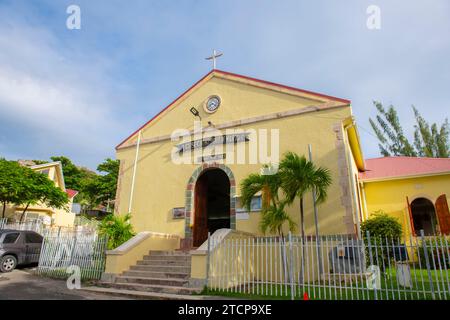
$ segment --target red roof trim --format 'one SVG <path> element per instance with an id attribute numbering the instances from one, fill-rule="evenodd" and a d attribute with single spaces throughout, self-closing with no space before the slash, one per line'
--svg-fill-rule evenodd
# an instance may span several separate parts
<path id="1" fill-rule="evenodd" d="M 66 193 L 70 199 L 75 197 L 79 192 L 79 191 L 71 189 L 66 189 Z"/>
<path id="2" fill-rule="evenodd" d="M 137 133 L 146 126 L 154 120 L 161 114 L 173 105 L 192 89 L 209 76 L 214 73 L 220 73 L 220 74 L 232 76 L 243 79 L 257 82 L 268 85 L 275 86 L 281 88 L 295 91 L 307 94 L 315 95 L 321 97 L 349 104 L 352 102 L 346 99 L 343 99 L 311 91 L 301 89 L 280 84 L 250 77 L 233 73 L 220 70 L 214 69 L 207 74 L 199 80 L 175 99 L 174 101 L 164 108 L 158 113 L 116 146 L 116 151 L 123 144 Z"/>
<path id="3" fill-rule="evenodd" d="M 285 85 L 268 81 L 250 77 L 233 73 L 220 70 L 215 70 L 216 72 L 236 77 L 261 83 L 268 85 L 279 87 L 285 89 L 291 90 L 307 94 L 309 94 L 321 97 L 328 99 L 334 100 L 345 103 L 350 104 L 351 102 L 350 100 L 339 98 L 332 96 L 319 93 L 298 88 Z"/>

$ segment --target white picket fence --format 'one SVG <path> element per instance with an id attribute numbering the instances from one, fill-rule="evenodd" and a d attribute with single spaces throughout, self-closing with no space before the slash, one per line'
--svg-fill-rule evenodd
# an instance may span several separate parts
<path id="1" fill-rule="evenodd" d="M 71 227 L 54 227 L 43 224 L 42 221 L 34 219 L 35 220 L 28 220 L 21 222 L 10 221 L 6 218 L 0 218 L 0 230 L 4 229 L 15 230 L 21 230 L 34 231 L 44 236 L 55 236 L 63 234 L 88 234 L 97 233 L 96 228 L 92 225 L 83 225 Z"/>
<path id="2" fill-rule="evenodd" d="M 53 227 L 45 226 L 39 221 L 26 221 L 21 223 L 9 222 L 5 219 L 0 219 L 0 229 L 23 230 L 34 231 L 42 235 L 44 239 L 41 247 L 38 268 L 38 273 L 45 276 L 60 278 L 67 278 L 74 272 L 80 272 L 81 279 L 99 279 L 104 271 L 106 259 L 107 241 L 107 237 L 99 235 L 95 228 L 91 225 L 69 228 Z"/>
<path id="3" fill-rule="evenodd" d="M 216 291 L 277 298 L 303 299 L 305 294 L 311 299 L 334 300 L 395 300 L 418 299 L 450 299 L 450 240 L 446 237 L 410 237 L 406 239 L 371 239 L 369 234 L 365 240 L 343 235 L 314 237 L 303 237 L 290 235 L 285 237 L 252 237 L 221 239 L 209 238 L 207 270 L 207 285 L 210 290 Z"/>
<path id="4" fill-rule="evenodd" d="M 38 268 L 38 273 L 42 275 L 59 278 L 68 278 L 73 272 L 78 272 L 82 279 L 100 279 L 101 276 L 105 269 L 107 242 L 107 237 L 98 235 L 97 233 L 87 234 L 67 233 L 58 235 L 45 236 L 41 251 Z"/>

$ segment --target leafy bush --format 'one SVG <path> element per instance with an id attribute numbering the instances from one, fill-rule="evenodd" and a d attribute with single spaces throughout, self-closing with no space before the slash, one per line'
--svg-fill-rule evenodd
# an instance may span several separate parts
<path id="1" fill-rule="evenodd" d="M 427 248 L 428 258 L 431 269 L 441 269 L 450 268 L 450 247 L 448 247 L 448 239 L 447 242 L 447 246 L 444 236 L 440 237 L 436 237 L 432 239 L 427 239 L 421 243 L 417 253 L 420 260 L 420 265 L 422 269 L 426 269 L 426 260 L 424 246 L 425 244 Z"/>
<path id="2" fill-rule="evenodd" d="M 118 215 L 110 214 L 105 217 L 102 221 L 99 226 L 99 234 L 108 236 L 108 249 L 114 249 L 116 248 L 130 239 L 135 235 L 133 228 L 130 222 L 131 214 L 122 215 Z"/>
<path id="3" fill-rule="evenodd" d="M 400 239 L 402 235 L 402 226 L 397 218 L 388 215 L 382 211 L 377 211 L 368 219 L 361 224 L 361 232 L 367 246 L 368 246 L 368 239 L 367 234 L 369 232 L 372 255 L 372 262 L 379 265 L 381 271 L 384 271 L 390 264 L 390 260 L 405 260 L 407 254 L 406 249 L 407 248 L 400 244 Z M 366 263 L 370 265 L 370 252 L 368 247 L 366 247 Z"/>
<path id="4" fill-rule="evenodd" d="M 365 239 L 368 231 L 370 235 L 370 238 L 382 243 L 386 241 L 387 238 L 390 242 L 392 238 L 395 241 L 399 239 L 402 235 L 402 226 L 398 219 L 390 216 L 380 210 L 375 212 L 372 216 L 361 224 L 361 231 Z"/>

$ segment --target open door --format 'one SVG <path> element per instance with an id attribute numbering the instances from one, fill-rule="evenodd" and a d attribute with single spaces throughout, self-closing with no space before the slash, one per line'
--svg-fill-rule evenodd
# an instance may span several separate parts
<path id="1" fill-rule="evenodd" d="M 450 215 L 446 196 L 444 193 L 437 198 L 435 205 L 437 218 L 438 218 L 439 225 L 441 234 L 448 235 L 450 234 Z"/>
<path id="2" fill-rule="evenodd" d="M 197 181 L 195 187 L 195 195 L 194 213 L 193 236 L 193 246 L 196 247 L 200 246 L 206 240 L 208 236 L 207 213 L 207 198 L 208 188 L 207 179 L 206 175 L 201 175 Z"/>
<path id="3" fill-rule="evenodd" d="M 410 204 L 409 199 L 410 198 L 406 197 L 408 211 L 410 224 L 411 228 L 411 232 L 413 236 L 416 236 L 415 227 L 414 228 L 414 223 L 412 215 L 411 205 Z"/>

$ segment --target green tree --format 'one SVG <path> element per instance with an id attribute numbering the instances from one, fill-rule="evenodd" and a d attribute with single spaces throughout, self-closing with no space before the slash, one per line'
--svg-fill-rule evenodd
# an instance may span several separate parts
<path id="1" fill-rule="evenodd" d="M 443 124 L 439 129 L 436 123 L 434 123 L 430 126 L 428 122 L 421 116 L 417 109 L 413 106 L 413 110 L 416 122 L 414 126 L 414 144 L 418 154 L 418 156 L 425 157 L 447 158 L 450 156 L 449 139 L 449 126 L 448 119 L 445 119 Z"/>
<path id="2" fill-rule="evenodd" d="M 62 168 L 63 173 L 66 187 L 71 189 L 78 190 L 78 192 L 81 188 L 81 181 L 83 177 L 83 175 L 80 169 L 68 158 L 64 156 L 54 156 L 50 158 L 52 159 L 51 160 L 56 162 L 57 161 L 61 162 Z"/>
<path id="3" fill-rule="evenodd" d="M 391 104 L 386 112 L 381 102 L 373 101 L 374 105 L 379 113 L 376 117 L 376 122 L 370 118 L 369 119 L 370 124 L 376 135 L 379 141 L 379 147 L 380 151 L 383 156 L 411 156 L 415 157 L 417 154 L 413 147 L 404 134 L 403 129 L 400 123 L 398 115 L 394 107 Z"/>
<path id="4" fill-rule="evenodd" d="M 381 102 L 373 101 L 378 113 L 375 120 L 369 118 L 369 121 L 379 141 L 379 148 L 382 155 L 385 156 L 437 157 L 446 158 L 450 156 L 449 135 L 449 126 L 448 119 L 445 119 L 444 123 L 439 127 L 436 123 L 430 124 L 423 118 L 415 107 L 412 107 L 416 123 L 414 126 L 414 140 L 411 144 L 404 133 L 397 112 L 391 104 L 386 112 Z"/>
<path id="5" fill-rule="evenodd" d="M 268 231 L 278 234 L 283 250 L 283 257 L 286 257 L 286 248 L 283 230 L 284 223 L 287 223 L 290 231 L 294 231 L 297 225 L 285 210 L 286 201 L 279 198 L 279 193 L 282 183 L 279 171 L 268 165 L 263 165 L 263 171 L 268 172 L 273 172 L 273 174 L 251 174 L 241 182 L 241 202 L 244 208 L 250 211 L 251 200 L 257 193 L 261 192 L 262 196 L 262 203 L 261 218 L 259 227 L 264 234 Z M 284 258 L 282 261 L 283 269 L 289 269 Z M 290 272 L 288 272 L 288 281 L 290 281 Z"/>
<path id="6" fill-rule="evenodd" d="M 18 202 L 18 191 L 23 182 L 23 167 L 14 161 L 8 161 L 4 159 L 0 159 L 0 201 L 2 205 L 2 218 L 6 218 L 5 217 L 6 208 L 7 204 L 12 204 Z"/>
<path id="7" fill-rule="evenodd" d="M 242 206 L 248 210 L 250 210 L 251 201 L 254 196 L 260 192 L 262 197 L 262 208 L 261 213 L 260 228 L 263 233 L 269 232 L 276 233 L 281 237 L 283 237 L 283 225 L 287 222 L 291 231 L 295 230 L 296 224 L 285 211 L 285 201 L 279 199 L 279 191 L 281 187 L 281 178 L 278 172 L 271 174 L 251 174 L 241 182 L 241 200 Z M 265 165 L 263 167 L 263 171 L 271 171 L 275 172 L 272 167 Z"/>
<path id="8" fill-rule="evenodd" d="M 260 229 L 264 234 L 268 231 L 277 234 L 282 238 L 284 237 L 283 230 L 284 223 L 288 223 L 289 231 L 294 231 L 296 227 L 296 224 L 290 216 L 285 210 L 286 202 L 281 201 L 277 206 L 271 205 L 261 212 Z"/>
<path id="9" fill-rule="evenodd" d="M 0 201 L 3 206 L 2 218 L 5 218 L 5 208 L 8 203 L 20 206 L 24 206 L 21 216 L 20 221 L 22 221 L 29 206 L 38 203 L 46 205 L 49 207 L 67 210 L 66 206 L 68 202 L 67 194 L 55 185 L 46 175 L 36 172 L 29 168 L 19 165 L 17 162 L 0 159 Z"/>
<path id="10" fill-rule="evenodd" d="M 316 203 L 321 203 L 325 201 L 327 196 L 327 190 L 331 183 L 332 182 L 330 173 L 328 169 L 316 166 L 313 162 L 308 161 L 304 156 L 300 156 L 292 152 L 287 152 L 280 163 L 279 170 L 279 174 L 281 178 L 281 187 L 285 194 L 287 203 L 290 204 L 297 198 L 299 198 L 300 210 L 300 214 L 301 234 L 303 239 L 305 235 L 304 218 L 304 196 L 309 192 L 315 191 L 316 195 Z"/>
<path id="11" fill-rule="evenodd" d="M 61 209 L 68 211 L 67 204 L 69 201 L 67 194 L 57 186 L 45 175 L 28 168 L 23 167 L 23 169 L 21 173 L 20 182 L 17 187 L 16 192 L 16 199 L 14 203 L 17 205 L 23 205 L 24 207 L 19 221 L 22 222 L 28 207 L 35 204 L 42 204 L 52 208 Z"/>
<path id="12" fill-rule="evenodd" d="M 119 169 L 119 160 L 113 160 L 109 158 L 102 163 L 96 169 L 103 174 L 95 176 L 93 179 L 86 180 L 82 185 L 82 190 L 84 194 L 84 205 L 87 207 L 93 207 L 99 204 L 108 204 L 111 199 L 115 199 L 117 184 Z"/>
<path id="13" fill-rule="evenodd" d="M 122 215 L 118 215 L 110 214 L 103 219 L 99 225 L 99 232 L 100 234 L 108 236 L 108 249 L 114 249 L 122 244 L 127 241 L 135 235 L 133 228 L 130 222 L 131 218 L 131 214 Z"/>
<path id="14" fill-rule="evenodd" d="M 279 190 L 281 186 L 281 181 L 280 177 L 278 173 L 270 175 L 251 174 L 245 179 L 241 183 L 241 203 L 243 207 L 250 210 L 251 200 L 257 193 L 261 192 L 262 198 L 262 205 L 263 209 L 267 208 L 271 205 L 276 208 L 279 203 Z"/>

